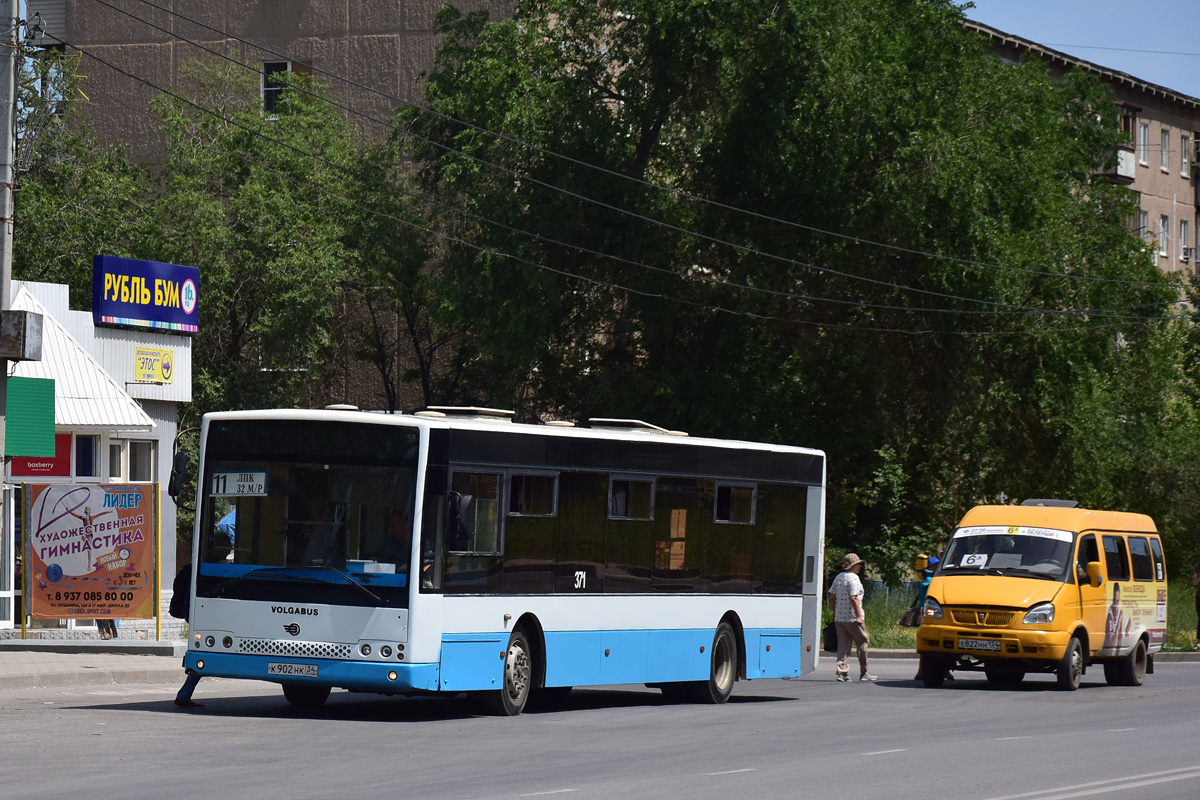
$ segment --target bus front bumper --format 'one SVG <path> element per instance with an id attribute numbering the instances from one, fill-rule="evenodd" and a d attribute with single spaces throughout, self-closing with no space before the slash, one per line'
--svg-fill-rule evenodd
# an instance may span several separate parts
<path id="1" fill-rule="evenodd" d="M 390 693 L 431 692 L 439 689 L 439 665 L 435 663 L 417 663 L 355 662 L 346 660 L 264 656 L 198 651 L 189 651 L 184 658 L 184 669 L 206 676 L 338 687 L 354 691 Z"/>

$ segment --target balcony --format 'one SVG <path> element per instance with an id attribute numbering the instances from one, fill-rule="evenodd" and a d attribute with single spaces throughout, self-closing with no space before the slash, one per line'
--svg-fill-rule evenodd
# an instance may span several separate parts
<path id="1" fill-rule="evenodd" d="M 1106 177 L 1114 183 L 1121 185 L 1127 185 L 1133 183 L 1136 175 L 1136 158 L 1132 145 L 1121 145 L 1118 149 L 1116 170 L 1101 170 L 1096 174 Z"/>

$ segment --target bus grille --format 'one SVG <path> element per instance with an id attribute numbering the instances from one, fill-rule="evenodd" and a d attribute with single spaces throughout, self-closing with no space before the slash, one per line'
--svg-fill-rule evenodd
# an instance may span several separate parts
<path id="1" fill-rule="evenodd" d="M 274 656 L 285 656 L 319 658 L 350 658 L 352 651 L 351 645 L 344 644 L 282 640 L 242 639 L 239 644 L 239 651 L 243 653 Z"/>
<path id="2" fill-rule="evenodd" d="M 956 624 L 964 625 L 994 627 L 1007 627 L 1014 616 L 1013 612 L 982 609 L 951 609 L 952 617 Z"/>

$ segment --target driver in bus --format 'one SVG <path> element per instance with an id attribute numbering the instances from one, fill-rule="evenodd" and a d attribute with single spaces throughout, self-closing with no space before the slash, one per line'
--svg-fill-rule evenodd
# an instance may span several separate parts
<path id="1" fill-rule="evenodd" d="M 409 517 L 398 511 L 389 514 L 387 537 L 380 549 L 376 560 L 385 563 L 395 563 L 399 571 L 403 571 L 407 566 L 409 557 L 411 525 Z"/>

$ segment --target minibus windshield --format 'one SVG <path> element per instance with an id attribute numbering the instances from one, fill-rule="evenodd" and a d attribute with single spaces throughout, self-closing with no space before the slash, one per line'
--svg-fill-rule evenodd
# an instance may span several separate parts
<path id="1" fill-rule="evenodd" d="M 957 529 L 939 566 L 939 575 L 981 573 L 1062 581 L 1070 576 L 1071 550 L 1074 534 L 1068 531 L 1018 526 L 974 526 Z"/>

